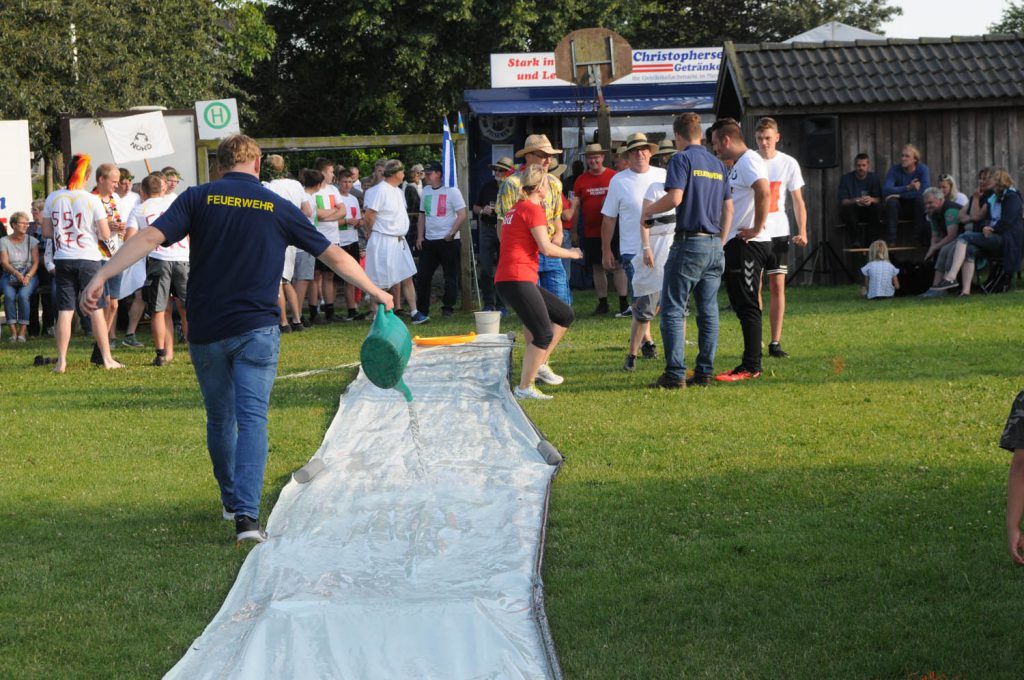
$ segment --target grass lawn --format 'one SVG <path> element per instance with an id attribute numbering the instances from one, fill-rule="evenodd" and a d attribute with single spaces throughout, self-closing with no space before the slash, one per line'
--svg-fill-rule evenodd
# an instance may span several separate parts
<path id="1" fill-rule="evenodd" d="M 1020 360 L 1022 293 L 958 300 L 859 301 L 854 287 L 791 290 L 784 341 L 791 359 L 767 359 L 761 381 L 674 392 L 647 389 L 663 362 L 640 362 L 634 375 L 620 372 L 629 321 L 589 316 L 594 296 L 578 295 L 579 319 L 551 363 L 567 379 L 552 402 L 527 404 L 528 413 L 568 459 L 554 484 L 544 569 L 547 610 L 567 678 L 922 678 L 1021 678 L 1020 602 L 1024 600 L 1024 572 L 1012 566 L 1004 544 L 1005 478 L 1010 455 L 995 446 L 1013 397 L 1024 385 Z M 223 522 L 204 444 L 205 426 L 198 389 L 185 351 L 167 368 L 150 367 L 151 350 L 117 350 L 126 371 L 106 372 L 88 367 L 89 342 L 76 336 L 66 376 L 31 366 L 35 354 L 53 355 L 52 339 L 0 347 L 4 434 L 0 457 L 0 677 L 154 677 L 170 669 L 219 608 L 247 551 L 234 548 L 232 525 Z M 273 392 L 264 518 L 289 474 L 316 450 L 354 368 L 280 381 Z M 367 324 L 337 324 L 283 337 L 280 375 L 355 361 Z M 724 312 L 716 370 L 738 364 L 741 339 L 735 316 Z M 470 329 L 472 317 L 461 315 L 416 329 L 421 334 L 443 334 Z"/>

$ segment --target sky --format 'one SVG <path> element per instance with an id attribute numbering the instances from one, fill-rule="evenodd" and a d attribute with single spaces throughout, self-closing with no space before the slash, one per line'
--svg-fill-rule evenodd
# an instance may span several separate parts
<path id="1" fill-rule="evenodd" d="M 892 4 L 903 7 L 903 14 L 883 26 L 883 32 L 888 38 L 948 37 L 952 35 L 981 35 L 986 33 L 989 25 L 1001 19 L 1003 9 L 1008 3 L 1004 0 L 933 0 L 898 0 Z"/>

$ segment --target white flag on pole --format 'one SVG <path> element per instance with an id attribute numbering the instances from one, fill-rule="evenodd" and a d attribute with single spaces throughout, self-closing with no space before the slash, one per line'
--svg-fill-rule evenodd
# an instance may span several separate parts
<path id="1" fill-rule="evenodd" d="M 448 121 L 446 115 L 443 119 L 442 134 L 442 151 L 443 185 L 447 187 L 458 187 L 454 146 Z"/>
<path id="2" fill-rule="evenodd" d="M 114 160 L 118 164 L 170 155 L 174 153 L 163 115 L 160 111 L 155 111 L 132 116 L 101 119 L 102 123 Z"/>

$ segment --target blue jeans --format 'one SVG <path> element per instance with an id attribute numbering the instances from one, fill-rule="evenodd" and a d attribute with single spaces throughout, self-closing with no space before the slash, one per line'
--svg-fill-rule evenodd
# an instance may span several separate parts
<path id="1" fill-rule="evenodd" d="M 541 287 L 555 295 L 568 305 L 572 306 L 572 297 L 568 282 L 568 277 L 562 263 L 561 258 L 554 258 L 538 255 L 539 260 L 538 275 L 538 283 Z"/>
<path id="2" fill-rule="evenodd" d="M 30 279 L 28 284 L 23 286 L 16 286 L 12 284 L 10 275 L 4 275 L 3 280 L 3 286 L 4 304 L 7 322 L 10 325 L 17 323 L 23 325 L 28 325 L 30 316 L 30 299 L 38 284 L 38 277 L 34 276 Z"/>
<path id="3" fill-rule="evenodd" d="M 207 418 L 207 445 L 224 507 L 239 514 L 258 519 L 263 478 L 268 451 L 267 425 L 269 400 L 278 364 L 280 330 L 277 325 L 256 329 L 212 343 L 190 345 L 190 353 L 205 405 Z"/>
<path id="4" fill-rule="evenodd" d="M 697 306 L 698 352 L 695 368 L 695 375 L 713 376 L 713 364 L 717 347 L 719 320 L 717 296 L 725 266 L 722 245 L 719 237 L 698 237 L 674 242 L 666 261 L 661 301 L 661 319 L 660 324 L 666 359 L 666 375 L 678 380 L 686 378 L 684 318 L 688 313 L 689 297 L 692 292 Z"/>

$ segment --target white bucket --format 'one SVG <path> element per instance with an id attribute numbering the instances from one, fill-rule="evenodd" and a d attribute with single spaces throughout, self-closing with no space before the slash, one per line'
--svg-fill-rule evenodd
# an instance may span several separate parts
<path id="1" fill-rule="evenodd" d="M 481 311 L 475 313 L 476 334 L 495 334 L 500 333 L 500 327 L 501 313 L 498 311 Z"/>

